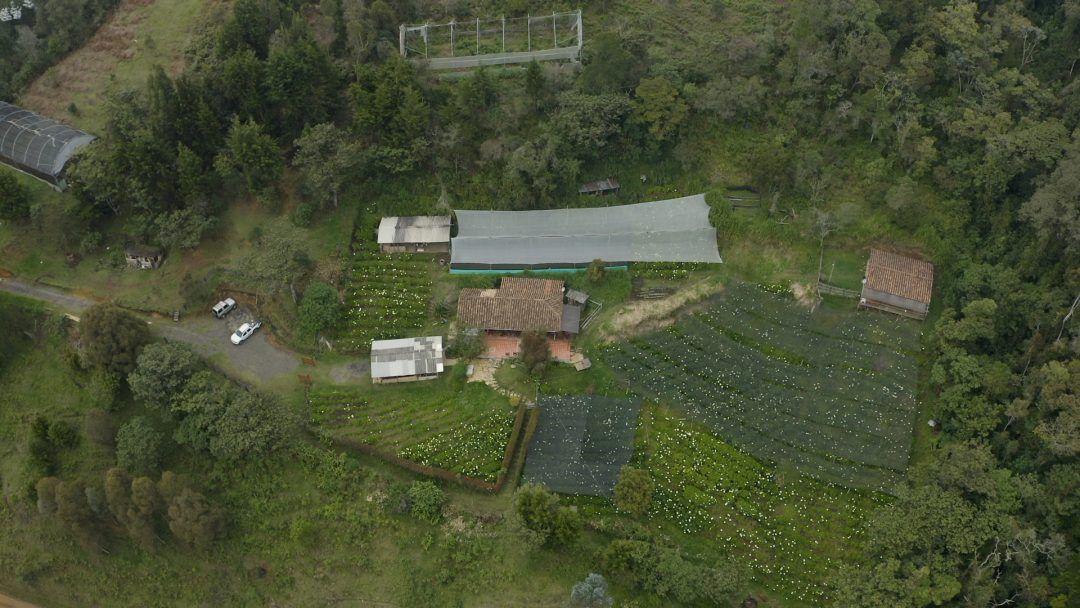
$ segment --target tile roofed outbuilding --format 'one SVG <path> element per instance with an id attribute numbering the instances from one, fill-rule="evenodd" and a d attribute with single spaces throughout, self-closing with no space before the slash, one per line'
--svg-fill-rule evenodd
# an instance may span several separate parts
<path id="1" fill-rule="evenodd" d="M 898 296 L 928 305 L 931 300 L 934 270 L 933 265 L 925 261 L 891 252 L 877 249 L 872 249 L 867 267 L 866 278 L 866 288 Z"/>
<path id="2" fill-rule="evenodd" d="M 498 289 L 463 288 L 458 298 L 458 320 L 465 327 L 502 331 L 521 331 L 538 330 L 548 332 L 558 332 L 562 330 L 563 307 L 563 282 L 558 280 L 515 277 L 504 277 Z"/>

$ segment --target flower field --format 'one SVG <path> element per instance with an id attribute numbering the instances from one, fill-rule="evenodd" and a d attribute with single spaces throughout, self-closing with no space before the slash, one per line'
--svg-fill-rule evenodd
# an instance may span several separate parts
<path id="1" fill-rule="evenodd" d="M 539 423 L 530 445 L 524 471 L 524 478 L 526 482 L 540 483 L 557 492 L 597 496 L 612 496 L 621 467 L 629 462 L 633 454 L 634 437 L 641 405 L 640 399 L 624 399 L 594 396 L 555 396 L 543 395 L 539 401 L 540 411 Z"/>
<path id="2" fill-rule="evenodd" d="M 404 254 L 389 255 L 363 250 L 355 253 L 352 259 L 350 281 L 346 293 L 345 329 L 339 339 L 345 351 L 352 352 L 368 352 L 371 340 L 408 337 L 427 324 L 432 282 L 431 271 L 434 260 L 428 256 Z"/>
<path id="3" fill-rule="evenodd" d="M 642 411 L 644 466 L 653 477 L 655 486 L 653 506 L 648 518 L 663 530 L 671 523 L 690 539 L 704 539 L 711 545 L 728 548 L 749 565 L 754 573 L 767 586 L 810 605 L 826 605 L 829 592 L 826 581 L 842 561 L 859 558 L 857 547 L 866 513 L 878 502 L 880 495 L 839 487 L 796 474 L 782 474 L 719 439 L 706 426 L 685 420 L 672 411 L 650 406 Z"/>
<path id="4" fill-rule="evenodd" d="M 500 471 L 505 451 L 514 423 L 515 409 L 506 398 L 484 384 L 470 383 L 455 389 L 446 377 L 434 381 L 344 389 L 338 388 L 317 388 L 310 393 L 313 421 L 331 435 L 375 447 L 420 464 L 439 468 L 488 481 L 495 481 Z"/>
<path id="5" fill-rule="evenodd" d="M 759 458 L 831 482 L 857 488 L 889 491 L 904 478 L 916 408 L 915 391 L 916 365 L 911 353 L 918 342 L 914 324 L 873 313 L 840 312 L 821 309 L 812 314 L 787 298 L 744 284 L 732 285 L 705 310 L 685 317 L 670 328 L 608 347 L 602 354 L 609 365 L 636 389 L 683 411 L 689 418 L 706 424 L 725 440 Z"/>

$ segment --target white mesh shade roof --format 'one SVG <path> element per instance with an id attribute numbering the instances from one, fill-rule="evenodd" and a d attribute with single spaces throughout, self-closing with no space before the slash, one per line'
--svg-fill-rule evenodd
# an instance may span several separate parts
<path id="1" fill-rule="evenodd" d="M 62 185 L 61 175 L 67 162 L 78 149 L 94 140 L 94 136 L 44 117 L 22 108 L 0 101 L 0 161 L 55 185 Z"/>
<path id="2" fill-rule="evenodd" d="M 378 244 L 401 244 L 446 243 L 450 242 L 451 220 L 450 216 L 410 216 L 408 217 L 385 217 L 381 220 L 378 233 Z"/>
<path id="3" fill-rule="evenodd" d="M 458 235 L 452 241 L 452 265 L 461 268 L 507 268 L 570 267 L 586 265 L 596 258 L 609 262 L 688 262 L 721 263 L 717 249 L 715 229 L 709 224 L 709 207 L 702 194 L 670 200 L 610 207 L 537 211 L 457 211 Z"/>
<path id="4" fill-rule="evenodd" d="M 444 371 L 444 361 L 442 336 L 423 337 L 373 341 L 371 349 L 371 378 L 387 378 L 409 376 L 420 376 L 436 374 Z"/>

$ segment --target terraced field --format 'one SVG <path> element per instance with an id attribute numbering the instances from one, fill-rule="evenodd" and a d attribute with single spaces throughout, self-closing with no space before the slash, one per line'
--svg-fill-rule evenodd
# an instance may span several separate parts
<path id="1" fill-rule="evenodd" d="M 431 269 L 435 262 L 430 256 L 401 254 L 388 255 L 369 252 L 357 253 L 352 262 L 350 281 L 346 294 L 345 328 L 340 341 L 348 352 L 369 352 L 371 340 L 399 338 L 411 336 L 426 325 L 432 284 Z"/>
<path id="2" fill-rule="evenodd" d="M 514 423 L 515 409 L 507 399 L 483 383 L 458 384 L 447 376 L 437 380 L 405 384 L 349 388 L 317 388 L 311 395 L 313 421 L 332 436 L 371 446 L 423 465 L 441 468 L 487 481 L 495 481 L 500 471 L 505 451 Z"/>
<path id="3" fill-rule="evenodd" d="M 917 344 L 915 324 L 877 314 L 819 310 L 812 314 L 788 298 L 738 283 L 715 299 L 707 310 L 686 316 L 669 329 L 614 345 L 604 352 L 604 359 L 636 389 L 685 412 L 689 418 L 705 423 L 721 437 L 760 459 L 835 483 L 857 488 L 889 491 L 904 478 L 916 406 L 915 393 L 916 365 L 912 353 Z"/>

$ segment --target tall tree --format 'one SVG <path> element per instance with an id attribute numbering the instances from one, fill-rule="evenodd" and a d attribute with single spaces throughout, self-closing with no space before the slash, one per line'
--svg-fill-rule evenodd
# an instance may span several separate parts
<path id="1" fill-rule="evenodd" d="M 238 178 L 244 186 L 246 192 L 253 195 L 265 195 L 278 183 L 283 171 L 283 163 L 280 149 L 272 137 L 266 134 L 262 126 L 252 121 L 242 122 L 237 116 L 232 123 L 224 146 L 215 159 L 214 166 L 221 175 L 228 178 Z"/>
<path id="2" fill-rule="evenodd" d="M 125 377 L 134 370 L 138 354 L 150 340 L 150 334 L 145 323 L 117 306 L 109 304 L 98 304 L 90 308 L 83 314 L 80 324 L 80 332 L 87 360 L 92 365 L 115 375 Z"/>

